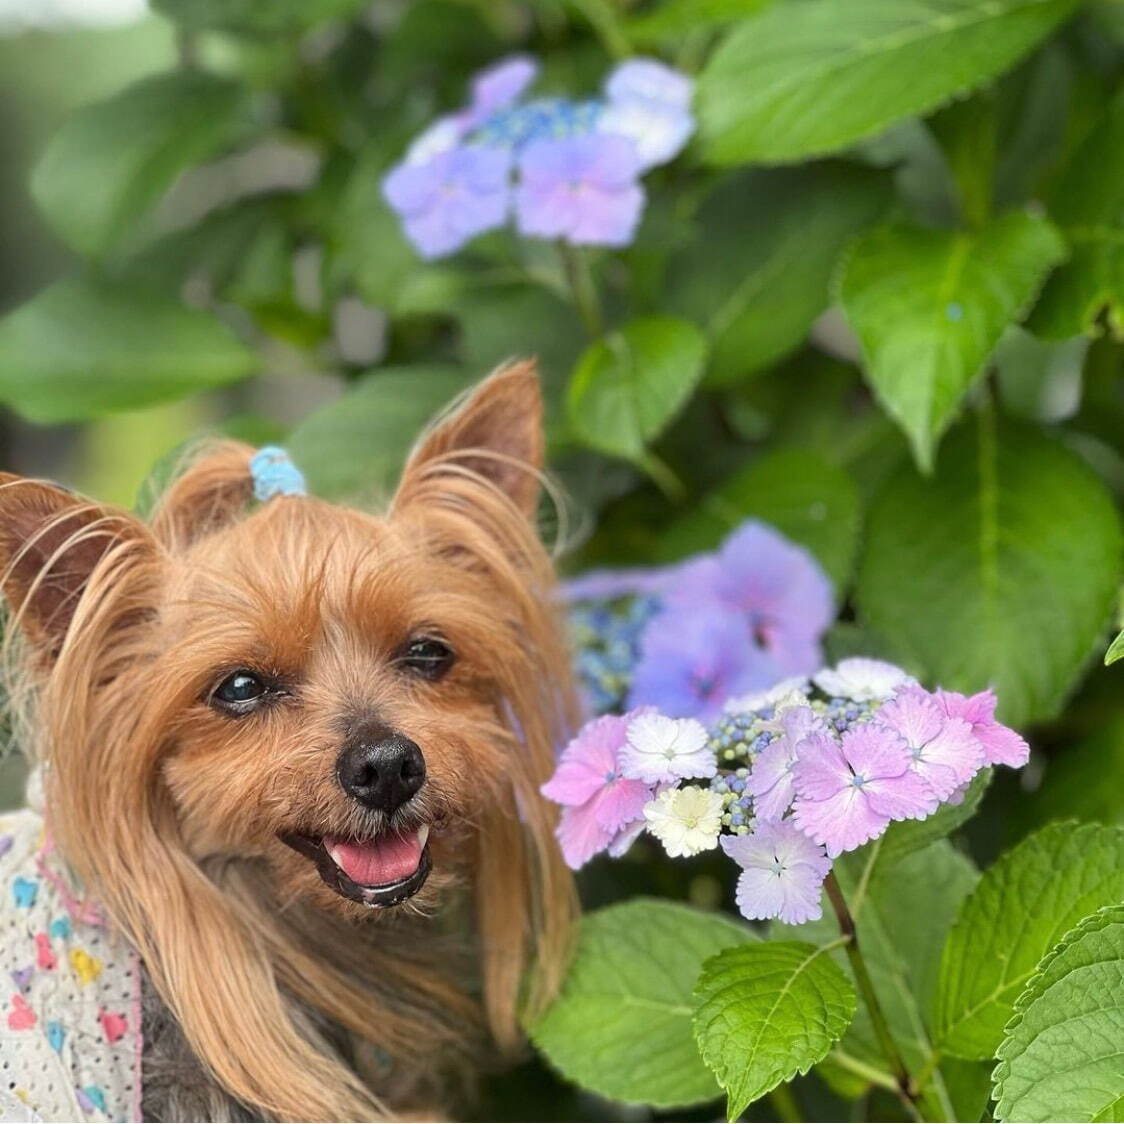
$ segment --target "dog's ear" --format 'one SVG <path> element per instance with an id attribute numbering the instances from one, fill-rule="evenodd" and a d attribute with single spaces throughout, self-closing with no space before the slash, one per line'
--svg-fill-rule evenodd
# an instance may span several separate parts
<path id="1" fill-rule="evenodd" d="M 243 443 L 228 440 L 208 442 L 197 447 L 155 505 L 150 523 L 156 538 L 172 550 L 182 550 L 198 539 L 234 521 L 248 506 L 253 496 L 253 483 L 250 466 L 255 449 Z"/>
<path id="2" fill-rule="evenodd" d="M 82 596 L 95 570 L 114 552 L 121 554 L 149 548 L 150 538 L 142 524 L 124 511 L 101 507 L 59 487 L 0 472 L 0 581 L 16 622 L 34 647 L 41 662 L 50 665 L 59 653 Z"/>
<path id="3" fill-rule="evenodd" d="M 476 387 L 451 413 L 440 419 L 420 441 L 407 462 L 395 502 L 396 507 L 412 498 L 425 483 L 446 474 L 469 475 L 487 483 L 509 498 L 526 517 L 533 517 L 537 506 L 544 455 L 543 408 L 535 361 L 525 360 L 500 367 Z"/>

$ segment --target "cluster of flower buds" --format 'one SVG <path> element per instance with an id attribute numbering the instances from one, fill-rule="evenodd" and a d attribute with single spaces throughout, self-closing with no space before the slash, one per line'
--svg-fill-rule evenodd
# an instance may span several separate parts
<path id="1" fill-rule="evenodd" d="M 663 568 L 595 571 L 565 585 L 564 594 L 571 607 L 579 679 L 592 715 L 650 705 L 667 714 L 712 721 L 730 696 L 763 689 L 785 677 L 809 675 L 822 664 L 822 636 L 836 614 L 831 583 L 811 554 L 765 524 L 751 519 L 734 530 L 718 549 Z"/>
<path id="2" fill-rule="evenodd" d="M 805 678 L 786 679 L 764 692 L 731 699 L 709 730 L 694 718 L 670 718 L 650 707 L 594 720 L 563 750 L 555 776 L 542 788 L 545 795 L 563 806 L 558 833 L 566 861 L 576 869 L 602 850 L 620 856 L 644 830 L 655 836 L 671 857 L 686 857 L 719 847 L 742 868 L 736 895 L 740 911 L 750 920 L 776 917 L 795 924 L 821 916 L 821 886 L 835 858 L 880 836 L 894 821 L 927 819 L 944 803 L 959 803 L 975 774 L 992 765 L 1023 766 L 1029 749 L 1020 735 L 995 720 L 996 697 L 990 690 L 968 697 L 951 691 L 927 691 L 900 669 L 882 661 L 854 658 Z"/>
<path id="3" fill-rule="evenodd" d="M 623 246 L 631 243 L 646 200 L 641 175 L 676 156 L 696 127 L 689 108 L 693 86 L 686 76 L 656 60 L 637 58 L 620 63 L 607 78 L 602 97 L 579 100 L 553 97 L 522 100 L 539 71 L 535 60 L 520 55 L 503 61 L 474 77 L 469 105 L 437 120 L 412 142 L 401 163 L 392 168 L 382 184 L 385 198 L 402 221 L 406 234 L 422 257 L 433 259 L 452 254 L 475 236 L 503 226 L 513 213 L 520 235 L 566 241 L 574 245 Z"/>

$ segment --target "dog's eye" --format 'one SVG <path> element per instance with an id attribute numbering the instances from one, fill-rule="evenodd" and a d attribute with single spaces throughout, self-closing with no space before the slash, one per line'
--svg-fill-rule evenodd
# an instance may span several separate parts
<path id="1" fill-rule="evenodd" d="M 267 693 L 267 688 L 257 676 L 249 671 L 243 669 L 234 672 L 221 682 L 211 696 L 212 701 L 224 709 L 239 713 L 248 709 Z"/>
<path id="2" fill-rule="evenodd" d="M 448 671 L 455 659 L 452 649 L 444 642 L 436 638 L 420 637 L 408 642 L 395 661 L 399 665 L 418 675 L 431 681 L 439 679 Z"/>

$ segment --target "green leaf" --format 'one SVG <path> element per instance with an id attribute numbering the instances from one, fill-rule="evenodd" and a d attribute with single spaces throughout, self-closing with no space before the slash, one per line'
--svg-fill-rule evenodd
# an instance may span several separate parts
<path id="1" fill-rule="evenodd" d="M 1115 662 L 1124 657 L 1124 629 L 1115 637 L 1105 654 L 1104 661 L 1105 665 L 1110 665 Z"/>
<path id="2" fill-rule="evenodd" d="M 220 30 L 261 35 L 277 35 L 297 32 L 332 19 L 346 18 L 365 7 L 367 0 L 270 0 L 264 3 L 260 0 L 152 0 L 152 8 L 178 23 L 186 31 Z"/>
<path id="3" fill-rule="evenodd" d="M 658 436 L 686 402 L 702 373 L 707 348 L 702 334 L 689 322 L 664 315 L 634 320 L 587 348 L 573 372 L 568 394 L 568 414 L 575 433 L 591 447 L 626 459 L 641 460 L 648 444 Z"/>
<path id="4" fill-rule="evenodd" d="M 702 143 L 709 159 L 718 164 L 787 162 L 834 151 L 908 116 L 923 114 L 1008 68 L 1077 8 L 1079 0 L 804 0 L 799 4 L 778 4 L 741 23 L 712 56 L 700 77 L 697 101 Z"/>
<path id="5" fill-rule="evenodd" d="M 1124 338 L 1124 165 L 1121 161 L 1124 150 L 1124 97 L 1118 97 L 1106 110 L 1102 119 L 1071 157 L 1050 196 L 1050 213 L 1062 228 L 1072 247 L 1071 260 L 1048 281 L 1029 324 L 1036 333 L 1055 339 L 1065 338 L 1081 333 L 1094 334 L 1098 318 L 1107 310 L 1108 324 L 1117 338 Z"/>
<path id="6" fill-rule="evenodd" d="M 380 500 L 388 498 L 419 430 L 469 384 L 466 375 L 456 368 L 439 366 L 390 367 L 370 373 L 340 398 L 309 415 L 291 434 L 286 445 L 317 495 L 333 499 L 365 497 Z"/>
<path id="7" fill-rule="evenodd" d="M 986 873 L 965 903 L 944 947 L 935 1012 L 935 1033 L 945 1053 L 968 1058 L 991 1057 L 1002 1040 L 1004 1025 L 1011 1016 L 1016 998 L 1028 983 L 1039 961 L 1080 919 L 1104 905 L 1124 900 L 1124 828 L 1056 823 L 1042 829 L 1002 856 Z"/>
<path id="8" fill-rule="evenodd" d="M 946 441 L 935 476 L 929 480 L 908 469 L 889 479 L 871 506 L 855 589 L 859 617 L 887 641 L 895 658 L 927 681 L 970 693 L 990 684 L 997 689 L 1002 720 L 1017 725 L 1053 716 L 1099 643 L 1115 599 L 1120 568 L 1121 537 L 1118 514 L 1104 485 L 1080 458 L 1032 427 L 997 423 L 988 409 Z"/>
<path id="9" fill-rule="evenodd" d="M 889 197 L 887 178 L 879 172 L 835 164 L 824 164 L 798 170 L 758 170 L 728 178 L 705 200 L 698 217 L 699 233 L 671 263 L 669 307 L 703 326 L 710 342 L 709 382 L 731 382 L 768 366 L 803 342 L 813 321 L 829 304 L 829 281 L 845 243 L 884 212 Z"/>
<path id="10" fill-rule="evenodd" d="M 1042 962 L 1018 1002 L 997 1055 L 1000 1061 L 994 1072 L 994 1095 L 997 1121 L 1074 1121 L 1119 1120 L 1124 1101 L 1124 1065 L 1120 1064 L 1124 1031 L 1124 905 L 1114 904 L 1083 919 Z"/>
<path id="11" fill-rule="evenodd" d="M 149 289 L 73 278 L 54 284 L 0 321 L 0 399 L 33 421 L 45 423 L 79 420 L 168 401 L 244 378 L 256 368 L 259 360 L 225 325 L 207 312 L 192 309 Z"/>
<path id="12" fill-rule="evenodd" d="M 769 4 L 773 0 L 664 0 L 654 9 L 632 19 L 625 24 L 625 31 L 632 41 L 640 45 L 655 44 L 668 40 L 679 40 L 685 35 L 700 29 L 711 29 L 737 21 L 755 13 Z"/>
<path id="13" fill-rule="evenodd" d="M 1077 742 L 1059 747 L 1046 758 L 1041 785 L 1032 793 L 1022 795 L 1014 816 L 1017 826 L 1044 824 L 1052 820 L 1069 818 L 1107 824 L 1124 824 L 1124 800 L 1119 796 L 1124 789 L 1124 713 L 1117 711 L 1098 719 L 1094 732 Z"/>
<path id="14" fill-rule="evenodd" d="M 535 1044 L 566 1077 L 606 1097 L 667 1107 L 697 1103 L 718 1097 L 719 1089 L 698 1052 L 692 1032 L 693 990 L 704 961 L 718 952 L 756 939 L 749 929 L 719 914 L 707 913 L 669 902 L 637 899 L 586 915 L 582 920 L 576 954 L 559 999 L 529 1031 Z"/>
<path id="15" fill-rule="evenodd" d="M 930 470 L 936 443 L 956 413 L 967 389 L 980 377 L 1003 332 L 1036 295 L 1048 270 L 1064 256 L 1064 245 L 1047 221 L 1024 212 L 1011 212 L 973 233 L 935 230 L 897 225 L 878 228 L 860 239 L 846 261 L 839 289 L 844 310 L 862 345 L 867 377 L 880 402 L 908 434 L 919 466 Z"/>
<path id="16" fill-rule="evenodd" d="M 885 833 L 870 846 L 875 852 L 875 869 L 887 869 L 908 855 L 948 836 L 974 815 L 991 781 L 991 769 L 985 769 L 978 772 L 969 785 L 960 804 L 943 803 L 935 813 L 923 820 L 909 820 L 892 823 Z"/>
<path id="17" fill-rule="evenodd" d="M 790 447 L 763 456 L 728 478 L 667 530 L 660 544 L 659 557 L 667 561 L 716 547 L 730 531 L 752 516 L 765 521 L 812 552 L 828 574 L 840 595 L 848 586 L 858 542 L 860 515 L 858 493 L 848 474 L 814 449 Z"/>
<path id="18" fill-rule="evenodd" d="M 1042 340 L 1021 328 L 1012 326 L 1005 333 L 994 355 L 998 387 L 1003 405 L 1012 415 L 1032 421 L 1057 422 L 1073 416 L 1081 405 L 1083 368 L 1090 341 L 1087 337 L 1079 336 L 1060 341 Z"/>
<path id="19" fill-rule="evenodd" d="M 111 98 L 79 109 L 54 136 L 32 174 L 31 193 L 55 231 L 71 246 L 85 255 L 100 257 L 124 242 L 183 170 L 219 153 L 241 133 L 248 120 L 246 93 L 240 85 L 196 70 L 180 70 L 140 80 Z"/>
<path id="20" fill-rule="evenodd" d="M 696 993 L 699 1003 L 694 1024 L 700 1052 L 728 1094 L 728 1119 L 734 1122 L 751 1102 L 820 1061 L 845 1032 L 856 1010 L 856 996 L 853 986 L 830 955 L 831 946 L 816 947 L 803 943 L 769 941 L 727 950 L 705 962 Z"/>

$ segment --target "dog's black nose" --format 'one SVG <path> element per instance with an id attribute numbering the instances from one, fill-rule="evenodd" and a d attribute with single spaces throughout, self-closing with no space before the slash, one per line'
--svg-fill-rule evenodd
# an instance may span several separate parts
<path id="1" fill-rule="evenodd" d="M 381 735 L 360 736 L 345 746 L 338 759 L 337 774 L 342 787 L 353 798 L 369 808 L 387 813 L 393 812 L 419 791 L 426 777 L 425 761 L 420 749 L 412 740 L 398 733 L 387 732 Z"/>

